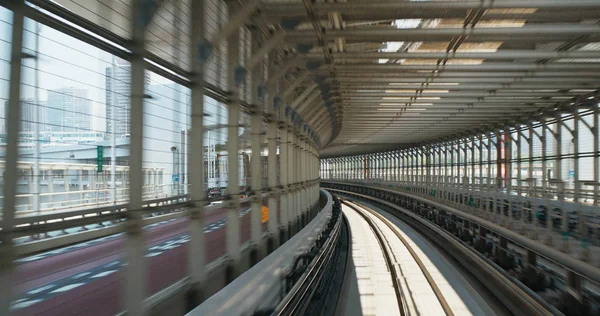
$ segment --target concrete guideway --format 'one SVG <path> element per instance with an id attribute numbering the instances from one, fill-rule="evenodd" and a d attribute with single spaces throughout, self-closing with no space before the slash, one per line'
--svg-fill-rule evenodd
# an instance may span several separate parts
<path id="1" fill-rule="evenodd" d="M 414 314 L 451 315 L 491 315 L 502 314 L 501 310 L 494 311 L 494 305 L 489 303 L 478 293 L 452 264 L 431 245 L 412 229 L 388 213 L 361 201 L 346 201 L 345 214 L 361 214 L 358 220 L 370 230 L 377 229 L 383 237 L 383 241 L 371 240 L 375 242 L 369 248 L 379 248 L 383 246 L 390 252 L 398 280 L 401 286 L 404 309 L 401 314 L 410 315 Z M 382 278 L 374 278 L 374 288 L 381 286 L 385 287 L 384 283 L 378 284 Z M 357 270 L 359 293 L 363 293 L 361 285 L 361 278 Z M 368 311 L 373 304 L 367 303 L 363 312 Z M 366 217 L 376 226 L 367 226 Z M 360 244 L 371 238 L 368 238 L 363 241 L 360 234 L 361 241 L 352 241 Z M 364 264 L 354 263 L 358 266 L 370 266 Z M 365 287 L 367 295 L 371 287 Z M 440 306 L 440 297 L 445 307 Z M 361 253 L 365 250 L 360 250 L 358 257 L 362 257 Z M 352 221 L 348 220 L 353 231 Z M 373 299 L 378 300 L 376 294 Z"/>
<path id="2" fill-rule="evenodd" d="M 332 191 L 371 201 L 390 209 L 408 220 L 413 221 L 427 231 L 433 231 L 433 238 L 440 246 L 449 242 L 458 246 L 459 251 L 452 252 L 453 257 L 464 265 L 475 268 L 477 278 L 489 289 L 497 288 L 504 292 L 504 296 L 499 296 L 505 306 L 513 311 L 527 309 L 534 313 L 539 313 L 544 310 L 549 310 L 555 313 L 563 312 L 570 315 L 598 310 L 597 284 L 595 278 L 597 270 L 590 269 L 580 262 L 556 253 L 549 254 L 546 248 L 540 248 L 513 236 L 506 237 L 507 231 L 503 230 L 499 233 L 495 225 L 489 224 L 463 217 L 462 213 L 455 213 L 449 208 L 440 204 L 429 204 L 406 194 L 396 195 L 395 191 L 384 189 L 369 189 L 361 193 L 346 185 L 347 190 L 331 189 Z M 588 273 L 575 272 L 569 269 L 582 269 Z M 552 273 L 545 271 L 548 267 L 556 270 Z M 498 240 L 495 245 L 489 238 Z M 523 293 L 517 296 L 508 293 Z M 481 271 L 478 267 L 487 267 Z M 523 248 L 515 252 L 518 247 Z"/>

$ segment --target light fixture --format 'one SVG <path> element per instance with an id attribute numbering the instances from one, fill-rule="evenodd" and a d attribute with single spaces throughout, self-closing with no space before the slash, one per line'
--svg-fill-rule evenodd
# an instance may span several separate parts
<path id="1" fill-rule="evenodd" d="M 394 86 L 413 85 L 421 84 L 425 84 L 429 86 L 437 85 L 438 86 L 455 86 L 460 84 L 458 83 L 440 83 L 432 82 L 428 83 L 420 82 L 415 82 L 413 83 L 389 83 L 389 85 Z"/>
<path id="2" fill-rule="evenodd" d="M 435 105 L 432 103 L 427 103 L 413 102 L 409 102 L 405 103 L 381 103 L 378 105 L 385 106 L 403 106 L 407 105 L 420 106 L 431 106 Z"/>
<path id="3" fill-rule="evenodd" d="M 397 112 L 402 113 L 402 115 L 418 115 L 421 113 L 406 112 L 406 110 L 410 110 L 411 109 L 397 108 L 378 108 L 377 111 Z M 418 110 L 427 110 L 425 109 L 415 109 L 415 111 Z"/>
<path id="4" fill-rule="evenodd" d="M 569 92 L 580 93 L 588 93 L 596 91 L 598 89 L 572 89 L 570 90 L 569 91 Z"/>
<path id="5" fill-rule="evenodd" d="M 413 98 L 409 97 L 383 97 L 383 100 L 410 100 Z"/>

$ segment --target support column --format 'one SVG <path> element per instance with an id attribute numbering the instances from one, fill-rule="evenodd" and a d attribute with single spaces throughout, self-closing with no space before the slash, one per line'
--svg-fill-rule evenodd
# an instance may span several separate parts
<path id="1" fill-rule="evenodd" d="M 484 189 L 483 184 L 483 164 L 484 166 L 483 155 L 484 149 L 485 149 L 483 141 L 483 134 L 480 134 L 478 138 L 479 148 L 479 187 L 480 195 L 482 194 Z M 482 203 L 482 202 L 483 201 L 479 202 Z"/>
<path id="2" fill-rule="evenodd" d="M 291 223 L 291 230 L 294 235 L 298 230 L 298 211 L 296 205 L 295 187 L 296 179 L 296 169 L 295 164 L 296 160 L 294 142 L 295 144 L 295 137 L 292 124 L 288 123 L 287 128 L 288 144 L 287 156 L 288 154 L 288 202 L 289 212 L 290 216 L 289 219 Z M 332 180 L 334 177 L 335 169 L 335 165 L 332 159 L 329 162 L 329 169 Z"/>
<path id="3" fill-rule="evenodd" d="M 301 140 L 300 156 L 301 155 L 301 188 L 300 193 L 302 204 L 302 209 L 304 220 L 303 227 L 308 223 L 308 211 L 310 207 L 310 201 L 307 194 L 307 189 L 306 185 L 307 177 L 309 171 L 307 161 L 307 144 L 306 137 L 304 134 Z M 345 169 L 347 167 L 344 162 Z"/>
<path id="4" fill-rule="evenodd" d="M 149 17 L 145 16 L 144 2 L 140 0 L 135 0 L 132 5 L 133 15 L 131 21 L 132 25 L 131 60 L 130 116 L 131 123 L 130 132 L 130 174 L 129 205 L 127 213 L 125 246 L 126 250 L 125 257 L 127 264 L 124 273 L 124 296 L 125 309 L 128 314 L 135 315 L 145 314 L 143 303 L 147 292 L 147 274 L 145 258 L 146 248 L 142 226 L 142 214 L 143 172 L 142 166 L 143 156 L 143 143 L 145 76 L 145 64 L 144 60 L 145 44 L 145 34 L 146 22 Z M 91 177 L 96 176 L 92 173 Z"/>
<path id="5" fill-rule="evenodd" d="M 593 162 L 594 163 L 593 170 L 593 186 L 594 198 L 593 202 L 596 207 L 600 204 L 600 159 L 599 155 L 594 155 Z M 594 144 L 593 144 L 594 152 L 598 153 L 600 150 L 600 141 L 599 137 L 600 123 L 600 108 L 595 107 L 593 117 L 593 132 L 592 130 Z"/>
<path id="6" fill-rule="evenodd" d="M 188 260 L 188 268 L 190 275 L 191 283 L 190 302 L 189 306 L 197 306 L 207 294 L 202 292 L 206 281 L 206 242 L 203 230 L 205 225 L 205 212 L 204 207 L 207 196 L 206 195 L 204 167 L 205 162 L 204 151 L 204 133 L 203 129 L 204 117 L 204 65 L 200 60 L 200 44 L 203 40 L 204 26 L 204 0 L 197 0 L 192 2 L 191 12 L 194 17 L 191 21 L 191 43 L 196 43 L 191 48 L 190 64 L 192 68 L 191 77 L 191 127 L 189 133 L 188 151 L 192 159 L 189 159 L 190 204 L 190 240 Z"/>
<path id="7" fill-rule="evenodd" d="M 504 138 L 505 150 L 505 157 L 504 161 L 505 165 L 505 178 L 506 194 L 507 194 L 506 198 L 508 201 L 508 225 L 511 225 L 513 219 L 512 206 L 512 171 L 512 145 L 513 141 L 512 136 L 508 128 L 504 130 L 505 140 Z M 504 212 L 504 210 L 501 211 Z"/>
<path id="8" fill-rule="evenodd" d="M 227 283 L 231 282 L 238 275 L 240 271 L 241 247 L 239 207 L 239 136 L 238 138 L 240 110 L 239 90 L 242 80 L 237 76 L 236 69 L 239 64 L 239 55 L 240 33 L 238 27 L 227 38 L 228 43 L 227 62 L 227 85 L 229 90 L 227 140 L 226 144 L 227 152 L 227 193 L 225 205 L 227 212 L 226 240 L 227 254 L 231 261 L 230 272 L 227 277 Z M 230 17 L 235 16 L 237 3 L 228 3 Z"/>
<path id="9" fill-rule="evenodd" d="M 269 252 L 273 250 L 279 246 L 279 234 L 277 231 L 278 224 L 277 211 L 277 200 L 278 196 L 277 179 L 277 128 L 276 111 L 279 107 L 278 101 L 278 97 L 274 97 L 273 102 L 273 106 L 269 108 L 270 114 L 267 123 L 267 136 L 268 156 L 267 161 L 269 196 L 268 200 L 269 218 L 268 224 L 269 238 L 272 238 L 272 249 L 268 249 Z"/>
<path id="10" fill-rule="evenodd" d="M 4 200 L 0 236 L 0 250 L 2 254 L 0 258 L 0 314 L 6 315 L 10 314 L 10 305 L 15 297 L 12 291 L 15 285 L 13 261 L 16 258 L 13 245 L 13 233 L 16 208 L 16 192 L 18 176 L 17 162 L 18 158 L 18 141 L 21 122 L 20 92 L 21 88 L 22 54 L 24 18 L 23 13 L 25 4 L 23 0 L 16 0 L 11 2 L 13 13 L 13 22 L 12 26 L 9 92 L 8 106 L 6 115 L 7 135 L 4 181 Z"/>
<path id="11" fill-rule="evenodd" d="M 252 108 L 251 113 L 251 148 L 252 154 L 250 170 L 251 178 L 251 241 L 256 253 L 256 257 L 251 259 L 251 264 L 254 264 L 264 257 L 266 253 L 262 246 L 261 240 L 262 230 L 261 216 L 262 200 L 261 194 L 262 192 L 262 181 L 261 166 L 262 162 L 261 153 L 261 145 L 262 141 L 261 136 L 262 114 L 263 104 L 259 101 L 259 97 L 258 85 L 262 78 L 263 68 L 262 62 L 258 62 L 258 67 L 252 68 L 251 86 L 250 88 Z M 254 28 L 251 33 L 252 39 L 252 45 L 251 52 L 253 53 L 259 50 L 259 44 L 260 33 Z M 265 101 L 263 97 L 261 101 Z M 256 262 L 252 262 L 255 258 Z"/>
<path id="12" fill-rule="evenodd" d="M 280 131 L 281 138 L 280 143 L 280 176 L 281 188 L 280 202 L 281 208 L 280 239 L 280 243 L 283 243 L 290 238 L 289 229 L 291 215 L 288 190 L 289 192 L 289 177 L 288 177 L 290 165 L 288 163 L 289 155 L 288 151 L 289 151 L 287 124 L 287 115 L 285 115 L 285 109 L 282 107 L 280 115 L 280 120 L 278 123 L 278 128 Z"/>
<path id="13" fill-rule="evenodd" d="M 548 210 L 550 205 L 549 204 L 549 200 L 547 189 L 548 182 L 547 171 L 547 162 L 546 158 L 548 133 L 548 129 L 546 121 L 543 119 L 541 120 L 542 126 L 542 136 L 540 138 L 542 145 L 542 179 L 541 177 L 542 185 L 542 195 L 546 205 L 546 209 Z M 546 217 L 546 227 L 549 233 L 552 231 L 552 223 L 550 213 L 551 212 L 547 212 Z"/>

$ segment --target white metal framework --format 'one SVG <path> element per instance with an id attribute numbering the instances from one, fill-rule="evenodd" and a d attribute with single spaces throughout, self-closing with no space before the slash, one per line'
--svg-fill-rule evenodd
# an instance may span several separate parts
<path id="1" fill-rule="evenodd" d="M 13 17 L 5 24 L 12 33 L 9 57 L 5 62 L 10 65 L 6 109 L 6 149 L 2 156 L 3 182 L 1 237 L 1 275 L 0 314 L 8 314 L 15 297 L 13 292 L 14 260 L 18 257 L 12 238 L 44 230 L 54 223 L 28 223 L 24 227 L 18 211 L 20 195 L 16 190 L 24 163 L 20 161 L 19 145 L 22 121 L 36 126 L 32 143 L 38 142 L 42 117 L 31 123 L 23 118 L 21 95 L 42 89 L 37 85 L 22 85 L 21 63 L 25 59 L 35 59 L 49 52 L 38 46 L 31 49 L 23 38 L 33 33 L 24 24 L 34 21 L 77 42 L 77 53 L 94 55 L 86 50 L 92 48 L 111 55 L 113 62 L 104 68 L 99 78 L 106 79 L 107 106 L 122 106 L 120 117 L 107 117 L 107 134 L 115 134 L 115 122 L 125 119 L 127 145 L 112 138 L 111 168 L 101 172 L 104 184 L 116 185 L 123 173 L 122 189 L 107 195 L 115 208 L 91 208 L 84 202 L 75 219 L 66 222 L 63 215 L 55 214 L 60 228 L 98 220 L 114 220 L 120 224 L 107 228 L 108 233 L 124 231 L 126 251 L 121 296 L 121 309 L 132 315 L 148 313 L 148 264 L 144 226 L 159 221 L 148 217 L 149 213 L 175 210 L 174 218 L 189 215 L 190 250 L 188 267 L 194 303 L 204 299 L 207 261 L 204 218 L 207 210 L 207 172 L 218 163 L 211 154 L 226 151 L 226 163 L 227 185 L 225 205 L 227 210 L 226 247 L 226 264 L 232 267 L 233 275 L 241 273 L 241 251 L 249 246 L 241 244 L 240 208 L 247 208 L 246 200 L 240 203 L 239 177 L 243 165 L 243 175 L 250 174 L 251 228 L 250 248 L 256 249 L 262 257 L 293 235 L 311 219 L 319 201 L 318 176 L 318 150 L 327 135 L 316 131 L 316 123 L 324 124 L 313 108 L 325 109 L 318 96 L 306 102 L 304 85 L 309 84 L 308 71 L 298 69 L 301 59 L 290 60 L 282 45 L 284 32 L 273 32 L 273 28 L 284 30 L 278 25 L 253 22 L 267 4 L 257 0 L 249 1 L 198 0 L 164 1 L 142 0 L 88 1 L 11 0 L 2 2 L 2 12 Z M 165 157 L 152 147 L 159 140 L 148 134 L 148 128 L 159 114 L 149 112 L 149 106 L 160 107 L 172 100 L 176 105 L 172 112 L 173 142 Z M 54 161 L 48 165 L 42 160 L 38 145 L 28 160 L 35 164 L 31 176 L 36 179 L 50 171 L 50 180 L 62 175 L 64 182 L 72 181 L 66 170 L 81 170 L 95 174 L 94 165 L 61 163 L 59 155 L 47 156 Z M 174 191 L 188 195 L 154 203 L 147 202 L 146 196 L 156 195 L 157 175 L 163 170 L 155 165 L 173 164 L 173 181 L 180 188 Z M 174 91 L 185 90 L 185 102 L 178 93 L 173 97 L 148 92 L 148 83 L 155 74 L 171 82 Z M 266 192 L 269 226 L 264 235 L 261 223 L 261 209 Z M 48 210 L 43 201 L 40 216 L 46 216 Z M 47 194 L 34 189 L 34 199 Z M 85 70 L 81 62 L 74 60 L 69 62 Z M 113 163 L 125 156 L 123 167 Z M 118 152 L 117 146 L 129 148 L 126 153 Z M 66 212 L 66 204 L 52 209 Z M 115 203 L 120 192 L 125 203 Z M 35 63 L 34 73 L 41 72 Z M 266 169 L 261 154 L 266 156 Z"/>

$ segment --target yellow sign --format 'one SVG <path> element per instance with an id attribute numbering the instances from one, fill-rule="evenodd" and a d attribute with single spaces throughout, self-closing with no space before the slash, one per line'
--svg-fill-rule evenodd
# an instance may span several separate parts
<path id="1" fill-rule="evenodd" d="M 269 217 L 269 211 L 268 207 L 264 206 L 262 206 L 261 209 L 261 223 L 266 223 L 268 221 Z"/>

